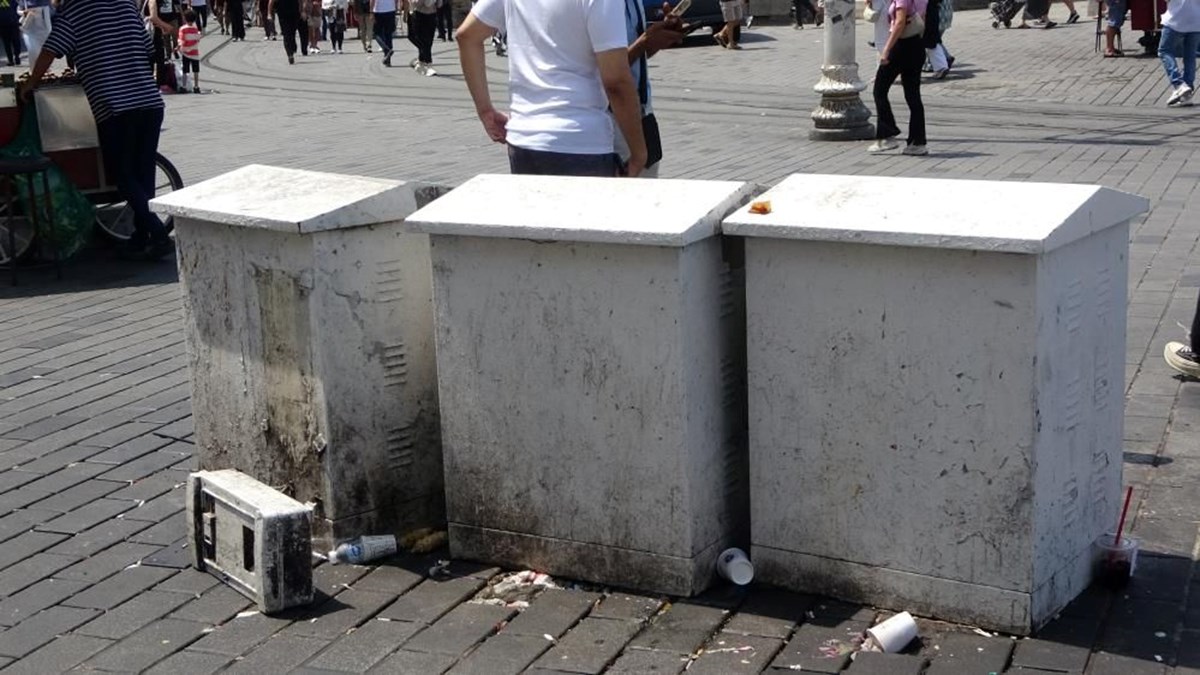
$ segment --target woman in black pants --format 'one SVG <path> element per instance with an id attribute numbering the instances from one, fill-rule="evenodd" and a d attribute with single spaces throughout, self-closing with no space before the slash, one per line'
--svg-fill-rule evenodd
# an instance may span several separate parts
<path id="1" fill-rule="evenodd" d="M 867 149 L 873 153 L 883 152 L 900 147 L 894 138 L 900 134 L 888 96 L 889 91 L 898 76 L 901 80 L 906 103 L 910 111 L 909 133 L 903 155 L 928 155 L 926 144 L 925 115 L 920 93 L 921 70 L 925 60 L 923 40 L 926 0 L 891 0 L 888 5 L 887 14 L 890 30 L 886 44 L 880 46 L 880 63 L 875 78 L 873 92 L 878 118 L 875 142 Z"/>
<path id="2" fill-rule="evenodd" d="M 227 0 L 226 7 L 227 14 L 230 25 L 231 36 L 233 41 L 245 41 L 245 9 L 242 0 Z"/>

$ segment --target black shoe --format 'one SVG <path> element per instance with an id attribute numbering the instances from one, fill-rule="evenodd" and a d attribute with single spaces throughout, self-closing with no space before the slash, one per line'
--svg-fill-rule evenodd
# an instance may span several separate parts
<path id="1" fill-rule="evenodd" d="M 197 94 L 202 94 L 201 89 L 197 86 L 192 88 L 192 93 Z"/>
<path id="2" fill-rule="evenodd" d="M 289 65 L 290 64 L 294 65 L 295 61 L 294 55 L 289 54 L 287 58 L 288 58 Z"/>
<path id="3" fill-rule="evenodd" d="M 952 68 L 955 62 L 955 58 L 952 56 L 948 56 L 947 59 L 948 69 Z"/>
<path id="4" fill-rule="evenodd" d="M 174 242 L 167 238 L 151 244 L 146 250 L 145 259 L 151 261 L 159 261 L 174 254 L 175 250 Z"/>
<path id="5" fill-rule="evenodd" d="M 383 59 L 383 65 L 387 67 L 391 67 L 392 65 L 391 61 L 393 53 L 393 51 L 387 51 Z"/>
<path id="6" fill-rule="evenodd" d="M 1072 24 L 1076 23 L 1080 20 L 1080 16 L 1077 12 L 1072 12 L 1066 21 L 1067 24 Z"/>

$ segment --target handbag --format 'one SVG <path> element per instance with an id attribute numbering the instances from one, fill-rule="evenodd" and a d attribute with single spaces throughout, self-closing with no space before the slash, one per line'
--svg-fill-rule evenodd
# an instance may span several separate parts
<path id="1" fill-rule="evenodd" d="M 870 23 L 877 23 L 882 12 L 874 9 L 872 5 L 871 0 L 867 0 L 863 12 L 863 16 L 864 20 Z"/>
<path id="2" fill-rule="evenodd" d="M 906 24 L 900 35 L 901 39 L 916 37 L 924 35 L 925 29 L 925 25 L 924 18 L 920 15 L 914 14 L 907 17 Z"/>

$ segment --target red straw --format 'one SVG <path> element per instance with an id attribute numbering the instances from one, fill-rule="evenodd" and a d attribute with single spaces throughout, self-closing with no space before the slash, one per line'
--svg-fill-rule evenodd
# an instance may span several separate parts
<path id="1" fill-rule="evenodd" d="M 1123 507 L 1119 521 L 1118 527 L 1116 533 L 1116 538 L 1114 542 L 1115 547 L 1120 548 L 1122 544 L 1122 534 L 1128 510 L 1130 505 L 1133 488 L 1134 487 L 1130 486 L 1127 489 Z"/>

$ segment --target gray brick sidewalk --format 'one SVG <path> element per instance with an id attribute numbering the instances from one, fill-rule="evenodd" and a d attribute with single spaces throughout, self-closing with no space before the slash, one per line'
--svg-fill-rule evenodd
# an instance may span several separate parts
<path id="1" fill-rule="evenodd" d="M 447 578 L 427 576 L 437 557 L 396 557 L 377 567 L 318 567 L 318 603 L 276 618 L 249 613 L 246 599 L 185 566 L 183 479 L 194 466 L 187 374 L 174 269 L 115 262 L 103 248 L 70 265 L 61 283 L 44 270 L 30 270 L 19 288 L 0 287 L 0 666 L 5 674 L 83 670 L 184 674 L 217 672 L 544 673 L 743 673 L 788 671 L 948 675 L 967 673 L 1200 674 L 1200 386 L 1175 380 L 1159 356 L 1164 341 L 1181 338 L 1200 290 L 1199 225 L 1188 213 L 1199 206 L 1195 112 L 1163 108 L 1167 88 L 1154 59 L 1100 60 L 1092 51 L 1092 24 L 1064 26 L 1052 31 L 993 31 L 981 12 L 963 12 L 946 39 L 959 61 L 951 79 L 926 86 L 932 157 L 867 157 L 864 145 L 821 145 L 805 141 L 821 47 L 819 31 L 771 27 L 749 31 L 743 53 L 725 52 L 698 38 L 653 60 L 656 106 L 665 128 L 668 177 L 733 178 L 771 183 L 794 171 L 1099 183 L 1146 195 L 1154 207 L 1132 232 L 1127 378 L 1125 479 L 1137 489 L 1132 527 L 1145 549 L 1134 584 L 1124 593 L 1089 591 L 1033 640 L 981 635 L 966 627 L 924 622 L 920 647 L 905 655 L 850 658 L 842 650 L 880 611 L 756 586 L 744 594 L 721 587 L 695 600 L 656 598 L 572 585 L 538 595 L 524 612 L 472 601 L 500 571 L 456 562 Z M 469 105 L 449 43 L 434 50 L 441 77 L 426 80 L 403 68 L 387 70 L 348 40 L 349 54 L 312 56 L 288 68 L 279 43 L 228 44 L 210 34 L 202 82 L 221 94 L 171 97 L 163 148 L 191 183 L 252 162 L 312 169 L 456 183 L 478 172 L 507 170 L 502 149 L 487 142 Z M 492 74 L 501 93 L 504 62 L 491 59 Z"/>

